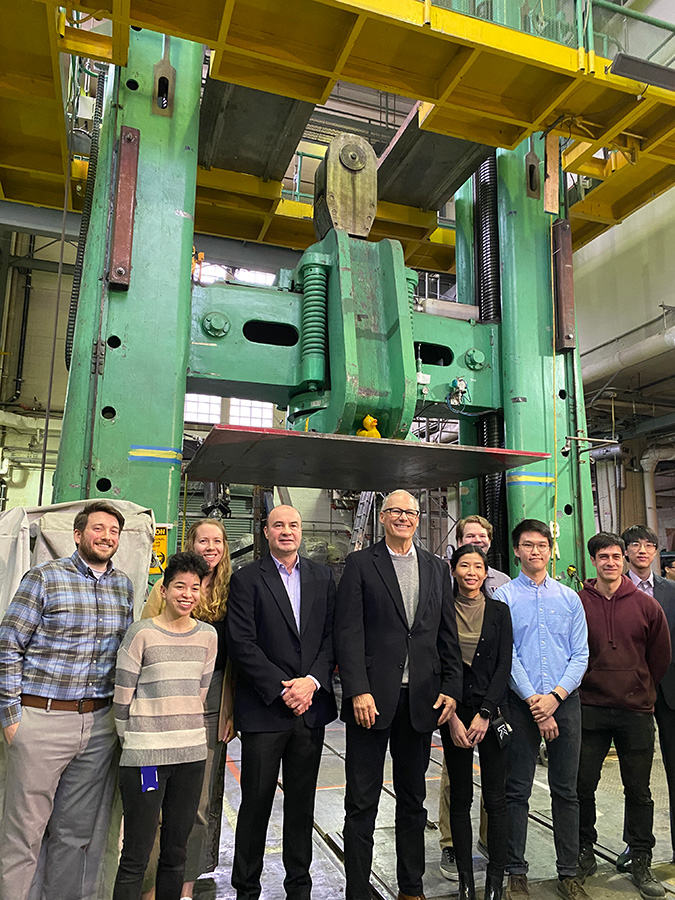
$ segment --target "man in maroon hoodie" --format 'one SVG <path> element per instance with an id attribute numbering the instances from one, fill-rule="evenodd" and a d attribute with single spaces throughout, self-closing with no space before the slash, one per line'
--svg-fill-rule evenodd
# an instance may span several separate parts
<path id="1" fill-rule="evenodd" d="M 670 633 L 662 607 L 651 597 L 639 590 L 623 572 L 625 545 L 619 535 L 602 532 L 589 540 L 588 549 L 598 578 L 587 580 L 580 594 L 588 623 L 589 665 L 580 687 L 582 718 L 582 743 L 577 788 L 580 807 L 580 840 L 579 873 L 583 878 L 597 869 L 593 846 L 597 839 L 595 795 L 605 757 L 613 739 L 619 762 L 625 797 L 625 839 L 632 851 L 631 874 L 643 899 L 652 900 L 665 897 L 664 889 L 651 872 L 651 852 L 655 842 L 653 831 L 653 803 L 649 786 L 654 747 L 654 707 L 657 686 L 667 671 L 671 658 Z"/>

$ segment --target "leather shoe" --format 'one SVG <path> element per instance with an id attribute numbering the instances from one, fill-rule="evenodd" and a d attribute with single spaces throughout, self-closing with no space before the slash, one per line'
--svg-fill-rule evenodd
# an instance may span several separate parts
<path id="1" fill-rule="evenodd" d="M 407 895 L 400 892 L 398 894 L 397 900 L 427 900 L 423 894 L 417 895 Z"/>

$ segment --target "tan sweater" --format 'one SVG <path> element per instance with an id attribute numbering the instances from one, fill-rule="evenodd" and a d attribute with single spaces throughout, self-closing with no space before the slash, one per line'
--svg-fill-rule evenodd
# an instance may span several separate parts
<path id="1" fill-rule="evenodd" d="M 121 766 L 165 765 L 206 759 L 207 747 L 203 716 L 203 705 L 211 679 L 217 650 L 217 637 L 214 627 L 200 621 L 188 632 L 178 633 L 165 630 L 150 620 L 142 620 L 131 625 L 124 638 L 118 654 L 114 700 L 114 716 L 122 747 Z"/>

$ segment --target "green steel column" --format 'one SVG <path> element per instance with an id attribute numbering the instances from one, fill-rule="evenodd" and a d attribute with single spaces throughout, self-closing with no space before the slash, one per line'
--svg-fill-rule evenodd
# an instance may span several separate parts
<path id="1" fill-rule="evenodd" d="M 473 216 L 474 200 L 474 193 L 473 178 L 469 178 L 455 195 L 455 223 L 456 245 L 455 250 L 457 294 L 458 302 L 471 305 L 475 304 L 474 234 L 474 220 Z"/>
<path id="2" fill-rule="evenodd" d="M 126 499 L 153 508 L 158 522 L 177 522 L 187 354 L 190 324 L 190 292 L 200 89 L 203 52 L 201 45 L 145 31 L 130 31 L 129 66 L 117 72 L 106 103 L 94 204 L 86 255 L 61 444 L 54 484 L 54 502 L 91 497 Z M 111 291 L 107 288 L 110 238 L 109 208 L 115 194 L 116 162 L 122 125 L 140 130 L 130 289 Z M 175 69 L 175 90 L 169 86 L 166 105 L 158 104 L 153 95 L 156 74 L 171 78 L 171 68 Z"/>
<path id="3" fill-rule="evenodd" d="M 571 378 L 578 359 L 569 365 L 564 354 L 553 352 L 553 321 L 551 217 L 543 211 L 541 201 L 527 197 L 525 159 L 530 143 L 526 142 L 514 151 L 498 151 L 498 201 L 502 274 L 502 359 L 503 393 L 506 447 L 551 453 L 551 460 L 507 473 L 507 497 L 510 529 L 524 517 L 541 519 L 558 531 L 557 556 L 553 561 L 554 574 L 567 582 L 566 567 L 574 565 L 582 577 L 586 574 L 585 541 L 595 532 L 594 523 L 588 453 L 579 456 L 577 445 L 568 454 L 564 453 L 567 437 L 585 430 L 583 396 Z"/>

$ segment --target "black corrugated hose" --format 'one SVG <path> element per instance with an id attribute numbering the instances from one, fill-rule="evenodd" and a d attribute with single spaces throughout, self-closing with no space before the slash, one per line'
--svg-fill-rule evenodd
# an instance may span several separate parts
<path id="1" fill-rule="evenodd" d="M 85 250 L 92 208 L 97 166 L 107 67 L 96 64 L 98 74 L 96 95 L 91 138 L 91 144 L 84 202 L 81 219 L 76 256 L 66 334 L 65 349 L 65 363 L 68 371 L 70 367 L 72 354 Z"/>

